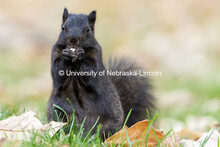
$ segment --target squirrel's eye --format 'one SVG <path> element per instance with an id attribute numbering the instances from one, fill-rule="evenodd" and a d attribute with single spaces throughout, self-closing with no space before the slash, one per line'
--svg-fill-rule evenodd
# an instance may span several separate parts
<path id="1" fill-rule="evenodd" d="M 64 25 L 61 27 L 63 31 L 64 29 L 65 31 L 65 26 Z"/>
<path id="2" fill-rule="evenodd" d="M 86 27 L 86 32 L 89 32 L 90 30 L 90 28 L 88 27 Z"/>

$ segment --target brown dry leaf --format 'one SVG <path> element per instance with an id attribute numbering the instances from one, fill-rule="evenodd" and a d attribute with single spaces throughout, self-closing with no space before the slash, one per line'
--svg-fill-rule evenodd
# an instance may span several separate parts
<path id="1" fill-rule="evenodd" d="M 176 133 L 176 134 L 180 136 L 181 139 L 186 138 L 184 139 L 197 140 L 202 136 L 202 133 L 197 132 L 188 130 L 189 129 L 184 129 L 180 131 Z"/>
<path id="2" fill-rule="evenodd" d="M 141 146 L 145 146 L 146 142 L 143 143 L 144 138 L 146 134 L 147 130 L 146 130 L 148 126 L 148 120 L 145 120 L 138 122 L 129 128 L 126 126 L 118 132 L 116 133 L 112 136 L 108 138 L 105 142 L 105 144 L 112 144 L 112 143 L 116 145 L 123 144 L 124 142 L 124 146 L 129 146 L 129 141 L 128 143 L 127 137 L 125 131 L 126 130 L 130 140 L 133 146 L 137 146 L 137 145 Z M 147 145 L 148 147 L 152 147 L 158 144 L 157 143 L 154 133 L 153 132 L 154 129 L 156 135 L 159 141 L 160 140 L 164 137 L 164 134 L 160 131 L 156 129 L 152 128 L 151 128 L 149 132 L 148 141 Z"/>
<path id="3" fill-rule="evenodd" d="M 59 129 L 67 124 L 68 123 L 56 122 L 52 121 L 48 124 L 44 125 L 41 124 L 40 120 L 35 117 L 34 118 L 35 113 L 31 111 L 30 111 L 18 116 L 14 116 L 10 117 L 7 119 L 0 121 L 0 140 L 5 139 L 9 140 L 10 141 L 19 140 L 23 140 L 28 141 L 30 138 L 33 132 L 39 133 L 43 133 L 44 131 L 48 131 L 48 134 L 52 137 Z"/>

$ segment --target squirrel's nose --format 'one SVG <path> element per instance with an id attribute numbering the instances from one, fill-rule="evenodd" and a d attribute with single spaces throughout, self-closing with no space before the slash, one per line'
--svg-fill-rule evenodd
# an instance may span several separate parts
<path id="1" fill-rule="evenodd" d="M 70 44 L 77 45 L 79 44 L 79 39 L 78 38 L 74 36 L 73 38 L 73 36 L 68 39 L 68 40 Z"/>

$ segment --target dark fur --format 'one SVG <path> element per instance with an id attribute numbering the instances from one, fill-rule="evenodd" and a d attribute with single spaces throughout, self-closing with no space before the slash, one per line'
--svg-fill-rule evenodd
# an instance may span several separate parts
<path id="1" fill-rule="evenodd" d="M 155 99 L 152 94 L 152 87 L 149 82 L 149 78 L 142 76 L 110 76 L 110 78 L 118 92 L 124 113 L 124 121 L 126 118 L 131 108 L 132 109 L 132 113 L 131 113 L 126 125 L 130 127 L 131 126 L 137 122 L 141 120 L 147 119 L 147 113 L 146 109 L 148 110 L 151 116 L 152 116 L 152 114 L 155 109 Z M 110 59 L 109 64 L 109 70 L 116 71 L 137 71 L 142 70 L 141 67 L 137 66 L 133 60 L 124 57 L 124 58 L 119 59 L 115 58 L 116 59 Z"/>
<path id="2" fill-rule="evenodd" d="M 152 95 L 148 91 L 151 87 L 148 83 L 147 79 L 143 77 L 119 77 L 97 76 L 96 77 L 90 76 L 59 76 L 58 73 L 60 70 L 83 71 L 88 71 L 92 70 L 98 72 L 106 69 L 102 61 L 102 51 L 100 46 L 94 36 L 94 28 L 96 17 L 96 12 L 94 11 L 88 15 L 78 14 L 80 15 L 73 14 L 69 14 L 65 7 L 63 15 L 62 30 L 59 37 L 52 50 L 51 72 L 53 81 L 53 90 L 48 105 L 48 110 L 47 112 L 48 120 L 57 120 L 57 117 L 55 117 L 54 110 L 58 111 L 59 119 L 66 118 L 63 112 L 52 106 L 55 104 L 59 106 L 70 116 L 72 115 L 74 107 L 75 115 L 75 120 L 77 125 L 81 125 L 86 116 L 86 120 L 84 126 L 86 133 L 93 126 L 98 117 L 100 117 L 99 122 L 102 125 L 101 132 L 110 132 L 113 134 L 117 129 L 121 129 L 125 118 L 128 112 L 131 108 L 134 109 L 128 122 L 129 127 L 130 126 L 138 121 L 146 118 L 146 108 L 150 109 L 154 108 Z M 109 66 L 113 70 L 133 70 L 137 69 L 136 65 L 131 64 L 124 60 L 114 63 Z M 70 46 L 77 49 L 74 53 L 69 50 Z M 92 134 L 96 133 L 96 129 L 93 129 Z M 67 101 L 67 97 L 70 100 L 71 104 Z"/>

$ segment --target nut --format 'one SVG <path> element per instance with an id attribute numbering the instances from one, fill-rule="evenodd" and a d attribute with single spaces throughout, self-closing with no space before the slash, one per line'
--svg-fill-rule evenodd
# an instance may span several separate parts
<path id="1" fill-rule="evenodd" d="M 74 48 L 70 48 L 70 50 L 74 53 L 76 49 Z"/>

